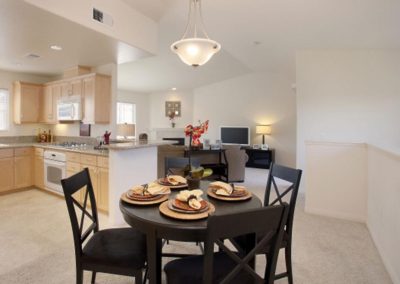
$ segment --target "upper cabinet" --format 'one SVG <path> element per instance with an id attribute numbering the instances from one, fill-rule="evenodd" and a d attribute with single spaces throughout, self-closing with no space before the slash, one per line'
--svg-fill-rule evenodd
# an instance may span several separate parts
<path id="1" fill-rule="evenodd" d="M 82 80 L 82 88 L 83 110 L 83 122 L 87 124 L 105 124 L 110 122 L 111 98 L 111 77 L 109 76 L 98 74 L 90 74 L 92 75 L 85 76 Z"/>
<path id="2" fill-rule="evenodd" d="M 43 123 L 54 124 L 58 122 L 57 115 L 57 105 L 58 101 L 74 96 L 81 96 L 82 108 L 82 121 L 87 124 L 105 124 L 110 123 L 111 103 L 111 77 L 106 75 L 92 73 L 83 75 L 76 77 L 47 83 L 43 85 L 19 82 L 14 82 L 14 122 L 18 124 L 25 123 L 33 123 L 38 122 Z"/>
<path id="3" fill-rule="evenodd" d="M 43 89 L 42 85 L 27 83 L 18 81 L 13 83 L 14 114 L 14 121 L 16 124 L 29 123 L 35 123 L 39 121 L 39 108 Z"/>

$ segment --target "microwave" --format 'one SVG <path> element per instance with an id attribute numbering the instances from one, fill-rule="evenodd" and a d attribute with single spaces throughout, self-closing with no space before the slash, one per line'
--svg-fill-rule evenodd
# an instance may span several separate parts
<path id="1" fill-rule="evenodd" d="M 60 99 L 57 103 L 57 119 L 60 121 L 75 121 L 80 120 L 82 119 L 81 98 L 80 96 L 72 96 L 64 99 Z"/>

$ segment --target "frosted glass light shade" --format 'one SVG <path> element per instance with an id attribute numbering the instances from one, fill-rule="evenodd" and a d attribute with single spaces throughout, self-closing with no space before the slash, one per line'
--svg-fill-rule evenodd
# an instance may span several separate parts
<path id="1" fill-rule="evenodd" d="M 176 53 L 185 64 L 190 65 L 195 67 L 203 65 L 211 59 L 211 57 L 221 49 L 221 45 L 217 42 L 209 39 L 203 38 L 188 38 L 177 41 L 171 45 L 171 50 Z"/>
<path id="2" fill-rule="evenodd" d="M 256 134 L 263 134 L 263 135 L 267 134 L 271 134 L 271 126 L 269 125 L 257 125 L 256 128 Z"/>

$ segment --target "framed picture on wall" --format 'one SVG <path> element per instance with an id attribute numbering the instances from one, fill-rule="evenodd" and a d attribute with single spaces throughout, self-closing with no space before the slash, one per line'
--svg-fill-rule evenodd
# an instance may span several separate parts
<path id="1" fill-rule="evenodd" d="M 170 117 L 172 113 L 173 115 L 174 113 L 174 117 L 180 117 L 181 115 L 181 102 L 179 101 L 166 101 L 165 104 L 165 115 L 166 117 Z"/>

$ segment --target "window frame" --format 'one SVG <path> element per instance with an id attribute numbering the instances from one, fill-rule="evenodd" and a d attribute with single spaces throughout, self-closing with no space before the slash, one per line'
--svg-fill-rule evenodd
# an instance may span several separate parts
<path id="1" fill-rule="evenodd" d="M 2 105 L 0 101 L 0 119 L 3 111 L 5 113 L 4 117 L 6 121 L 4 123 L 5 128 L 0 128 L 0 132 L 8 132 L 10 129 L 10 93 L 9 89 L 5 88 L 0 88 L 0 98 L 2 94 L 5 94 L 6 97 L 5 98 L 6 101 L 4 103 L 5 109 L 1 111 L 1 107 Z M 0 125 L 1 127 L 1 122 Z"/>

